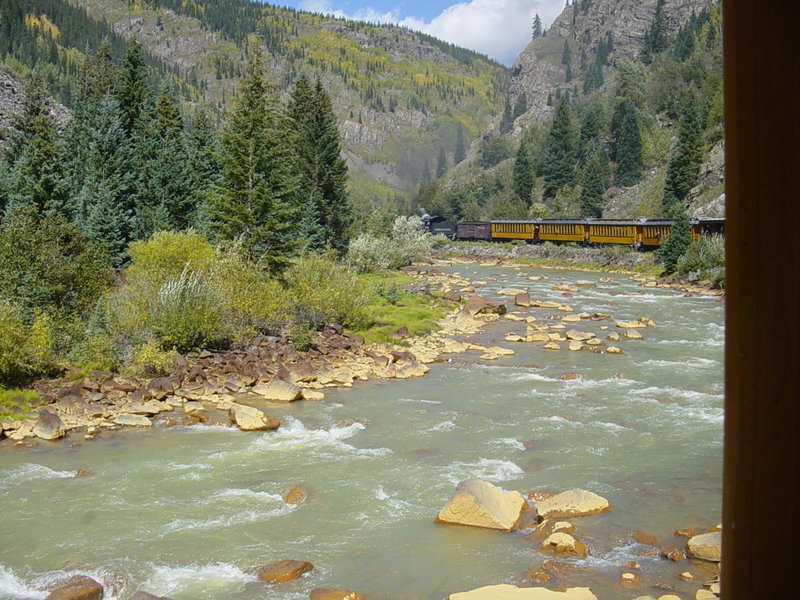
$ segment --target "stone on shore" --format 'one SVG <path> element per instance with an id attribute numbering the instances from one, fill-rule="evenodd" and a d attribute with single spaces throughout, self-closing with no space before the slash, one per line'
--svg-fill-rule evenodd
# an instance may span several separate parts
<path id="1" fill-rule="evenodd" d="M 312 600 L 364 600 L 362 596 L 356 592 L 348 590 L 318 588 L 311 591 L 309 598 Z"/>
<path id="2" fill-rule="evenodd" d="M 310 401 L 323 401 L 325 397 L 323 392 L 318 391 L 309 389 L 305 387 L 302 392 L 303 399 Z"/>
<path id="3" fill-rule="evenodd" d="M 540 587 L 532 587 L 522 588 L 507 584 L 502 584 L 482 587 L 466 592 L 451 594 L 448 600 L 598 600 L 589 588 L 568 588 L 562 592 L 555 591 Z"/>
<path id="4" fill-rule="evenodd" d="M 579 489 L 568 490 L 535 504 L 535 509 L 540 519 L 580 516 L 596 514 L 610 510 L 610 505 L 606 499 L 592 492 Z"/>
<path id="5" fill-rule="evenodd" d="M 238 426 L 241 431 L 265 431 L 277 429 L 280 425 L 280 421 L 276 418 L 270 417 L 257 408 L 232 402 L 229 412 L 229 418 L 231 422 Z"/>
<path id="6" fill-rule="evenodd" d="M 258 573 L 259 579 L 272 584 L 281 584 L 293 580 L 310 571 L 314 568 L 311 562 L 290 560 L 281 560 L 261 568 Z"/>
<path id="7" fill-rule="evenodd" d="M 528 506 L 522 495 L 516 491 L 505 492 L 488 482 L 478 479 L 470 479 L 460 482 L 452 497 L 438 515 L 437 521 L 447 523 L 510 531 L 515 527 L 520 518 L 521 514 Z"/>
<path id="8" fill-rule="evenodd" d="M 126 413 L 118 414 L 114 419 L 114 423 L 118 425 L 140 427 L 152 427 L 152 422 L 145 416 Z"/>
<path id="9" fill-rule="evenodd" d="M 102 600 L 104 592 L 103 587 L 99 582 L 87 576 L 81 575 L 76 575 L 56 583 L 56 584 L 45 600 Z"/>
<path id="10" fill-rule="evenodd" d="M 690 538 L 687 542 L 687 551 L 689 555 L 695 558 L 708 561 L 717 562 L 721 561 L 721 553 L 722 533 L 718 531 L 699 535 Z"/>
<path id="11" fill-rule="evenodd" d="M 506 306 L 503 304 L 489 300 L 477 295 L 471 295 L 466 301 L 460 312 L 473 317 L 479 314 L 491 314 L 504 315 L 506 312 Z"/>
<path id="12" fill-rule="evenodd" d="M 253 387 L 252 392 L 262 397 L 267 400 L 283 402 L 292 402 L 302 398 L 302 389 L 296 385 L 287 381 L 280 379 L 276 379 L 268 384 L 260 384 Z"/>
<path id="13" fill-rule="evenodd" d="M 562 532 L 555 532 L 548 536 L 540 545 L 539 549 L 543 551 L 552 552 L 556 554 L 573 555 L 581 557 L 585 557 L 587 553 L 586 545 L 568 533 Z"/>
<path id="14" fill-rule="evenodd" d="M 46 410 L 42 410 L 32 430 L 33 433 L 38 437 L 45 440 L 54 440 L 63 437 L 66 433 L 66 429 L 64 424 L 60 418 L 55 414 Z"/>

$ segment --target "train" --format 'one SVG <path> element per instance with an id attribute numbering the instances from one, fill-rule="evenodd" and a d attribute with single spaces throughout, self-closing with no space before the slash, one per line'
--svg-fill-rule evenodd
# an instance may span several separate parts
<path id="1" fill-rule="evenodd" d="M 431 234 L 439 234 L 455 241 L 487 241 L 504 242 L 519 240 L 532 244 L 548 242 L 559 243 L 576 243 L 582 245 L 624 245 L 643 250 L 658 248 L 672 230 L 673 219 L 542 219 L 451 222 L 441 217 L 425 215 L 422 222 Z M 705 235 L 724 235 L 724 218 L 700 218 L 690 220 L 692 238 L 696 240 Z"/>

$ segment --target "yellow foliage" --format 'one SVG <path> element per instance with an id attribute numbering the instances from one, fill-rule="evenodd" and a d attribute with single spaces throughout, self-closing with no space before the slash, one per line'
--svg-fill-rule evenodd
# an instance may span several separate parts
<path id="1" fill-rule="evenodd" d="M 24 23 L 27 29 L 39 29 L 44 33 L 48 35 L 54 39 L 58 39 L 60 36 L 60 31 L 56 25 L 51 22 L 47 16 L 43 14 L 39 16 L 31 14 L 26 14 L 24 18 Z"/>
<path id="2" fill-rule="evenodd" d="M 168 350 L 161 350 L 158 342 L 154 339 L 150 338 L 144 343 L 134 349 L 131 360 L 126 366 L 126 372 L 131 375 L 138 376 L 153 377 L 169 374 L 174 365 L 173 359 L 177 354 L 174 349 Z"/>

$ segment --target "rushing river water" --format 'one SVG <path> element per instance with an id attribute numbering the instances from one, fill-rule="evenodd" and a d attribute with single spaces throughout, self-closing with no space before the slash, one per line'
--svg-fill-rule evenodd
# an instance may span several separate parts
<path id="1" fill-rule="evenodd" d="M 525 333 L 525 324 L 501 320 L 468 340 L 515 349 L 516 355 L 489 362 L 480 360 L 477 352 L 449 356 L 422 379 L 357 384 L 353 389 L 328 391 L 326 401 L 269 407 L 285 423 L 277 432 L 245 433 L 226 426 L 200 426 L 113 434 L 90 443 L 40 443 L 36 449 L 0 448 L 0 599 L 45 599 L 47 583 L 65 574 L 86 573 L 107 584 L 107 597 L 127 599 L 136 588 L 182 600 L 303 599 L 315 587 L 354 588 L 368 599 L 441 599 L 452 593 L 490 584 L 521 581 L 521 574 L 549 558 L 521 534 L 433 524 L 433 519 L 462 479 L 480 477 L 507 489 L 554 491 L 580 486 L 606 497 L 614 508 L 607 514 L 571 519 L 591 553 L 587 559 L 570 561 L 595 570 L 581 579 L 603 600 L 653 593 L 652 584 L 665 581 L 684 598 L 692 597 L 704 574 L 698 567 L 635 554 L 647 549 L 628 536 L 636 528 L 668 540 L 676 528 L 714 526 L 721 518 L 723 304 L 706 297 L 686 297 L 669 290 L 640 288 L 621 275 L 603 284 L 595 274 L 457 265 L 446 270 L 489 282 L 477 291 L 485 295 L 506 287 L 528 287 L 533 297 L 569 303 L 576 311 L 611 312 L 617 320 L 650 316 L 659 326 L 642 331 L 645 341 L 620 341 L 624 355 L 545 351 L 535 344 L 504 342 L 505 332 Z M 277 588 L 258 582 L 253 569 L 286 558 L 312 561 L 314 572 Z M 640 588 L 622 590 L 615 581 L 630 560 L 640 562 L 644 581 Z M 561 280 L 598 283 L 566 300 L 550 287 Z M 309 488 L 309 500 L 300 506 L 286 506 L 279 494 L 295 484 Z M 604 335 L 599 326 L 611 323 L 585 321 L 576 328 Z M 676 574 L 689 569 L 700 575 L 695 584 L 684 583 Z M 532 308 L 528 312 L 541 320 L 556 311 Z M 526 276 L 546 273 L 551 279 L 532 283 Z M 566 371 L 581 374 L 580 380 L 559 380 Z M 89 471 L 88 476 L 74 478 L 76 468 Z"/>

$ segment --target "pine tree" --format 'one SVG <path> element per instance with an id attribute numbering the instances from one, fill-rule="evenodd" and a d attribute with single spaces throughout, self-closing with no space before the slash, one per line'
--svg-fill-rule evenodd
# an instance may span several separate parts
<path id="1" fill-rule="evenodd" d="M 513 122 L 527 111 L 527 96 L 523 91 L 518 97 L 516 102 L 514 108 L 512 116 Z"/>
<path id="2" fill-rule="evenodd" d="M 22 206 L 33 205 L 39 213 L 60 211 L 66 214 L 70 210 L 68 187 L 59 135 L 53 118 L 50 113 L 50 100 L 43 78 L 35 73 L 26 86 L 26 97 L 21 115 L 13 120 L 13 131 L 6 157 L 8 168 L 5 185 L 6 192 L 5 209 L 8 213 Z"/>
<path id="3" fill-rule="evenodd" d="M 658 0 L 656 6 L 656 10 L 653 21 L 650 26 L 645 32 L 644 45 L 642 55 L 642 60 L 645 64 L 649 64 L 652 60 L 653 56 L 667 49 L 667 39 L 666 18 L 663 11 L 664 4 L 664 0 Z"/>
<path id="4" fill-rule="evenodd" d="M 121 114 L 121 121 L 124 129 L 130 137 L 145 110 L 150 98 L 150 91 L 146 83 L 147 69 L 142 55 L 141 48 L 137 41 L 132 41 L 121 63 L 119 75 L 115 89 L 115 93 Z"/>
<path id="5" fill-rule="evenodd" d="M 219 165 L 217 161 L 214 131 L 207 109 L 202 105 L 196 109 L 191 129 L 186 136 L 186 147 L 188 158 L 186 175 L 191 193 L 191 204 L 193 211 L 190 220 L 193 225 L 200 227 L 202 208 L 210 192 L 218 182 L 219 174 Z"/>
<path id="6" fill-rule="evenodd" d="M 696 185 L 700 167 L 702 162 L 702 129 L 697 111 L 695 97 L 691 94 L 687 94 L 682 103 L 679 125 L 678 140 L 669 160 L 662 201 L 665 208 L 670 209 L 677 203 L 684 203 L 688 198 L 690 190 Z"/>
<path id="7" fill-rule="evenodd" d="M 619 130 L 616 136 L 616 157 L 617 161 L 616 180 L 617 185 L 624 186 L 632 186 L 641 181 L 643 174 L 643 146 L 637 109 L 630 100 L 623 101 L 622 117 Z"/>
<path id="8" fill-rule="evenodd" d="M 662 242 L 657 252 L 657 258 L 664 266 L 664 270 L 666 274 L 670 274 L 674 272 L 678 262 L 685 252 L 691 243 L 691 223 L 684 207 L 680 204 L 676 204 L 671 211 L 671 216 L 674 219 L 671 232 Z"/>
<path id="9" fill-rule="evenodd" d="M 603 108 L 602 104 L 598 102 L 594 102 L 587 107 L 583 116 L 578 143 L 578 159 L 581 164 L 585 164 L 592 155 L 595 147 L 595 143 L 600 139 L 604 121 Z"/>
<path id="10" fill-rule="evenodd" d="M 553 96 L 552 92 L 549 92 L 548 95 L 546 103 L 547 106 L 553 106 Z"/>
<path id="11" fill-rule="evenodd" d="M 444 149 L 440 147 L 436 172 L 437 179 L 441 179 L 447 171 L 448 167 L 447 158 Z"/>
<path id="12" fill-rule="evenodd" d="M 532 30 L 532 39 L 534 40 L 542 35 L 542 22 L 540 17 L 538 13 L 536 13 L 533 21 Z"/>
<path id="13" fill-rule="evenodd" d="M 580 200 L 581 212 L 581 216 L 585 218 L 600 218 L 602 215 L 606 184 L 601 164 L 602 158 L 598 153 L 588 161 L 583 173 Z"/>
<path id="14" fill-rule="evenodd" d="M 545 181 L 544 198 L 552 198 L 560 188 L 573 185 L 574 180 L 575 145 L 571 111 L 568 101 L 562 98 L 556 107 L 553 122 L 547 138 L 543 168 Z"/>
<path id="15" fill-rule="evenodd" d="M 531 197 L 535 181 L 535 169 L 532 159 L 525 143 L 521 143 L 515 159 L 513 171 L 513 177 L 514 189 L 518 198 L 528 206 L 531 202 Z"/>
<path id="16" fill-rule="evenodd" d="M 499 128 L 500 134 L 505 134 L 510 132 L 513 126 L 514 121 L 512 108 L 509 97 L 507 97 L 504 107 L 504 111 L 500 123 Z"/>
<path id="17" fill-rule="evenodd" d="M 261 51 L 256 47 L 251 47 L 236 106 L 221 134 L 219 160 L 221 167 L 221 182 L 212 192 L 205 207 L 204 226 L 216 240 L 240 240 L 243 248 L 251 257 L 260 260 L 268 272 L 279 273 L 287 266 L 289 258 L 299 247 L 298 226 L 296 159 L 287 139 L 288 128 L 278 110 L 275 96 L 265 83 Z"/>
<path id="18" fill-rule="evenodd" d="M 465 159 L 466 153 L 466 146 L 464 137 L 463 126 L 459 121 L 457 127 L 456 138 L 456 142 L 454 152 L 454 166 L 459 164 Z"/>
<path id="19" fill-rule="evenodd" d="M 563 65 L 567 65 L 571 64 L 572 51 L 568 42 L 569 41 L 565 39 L 561 62 Z"/>
<path id="20" fill-rule="evenodd" d="M 349 229 L 354 219 L 350 200 L 347 191 L 348 169 L 341 155 L 341 142 L 338 128 L 330 99 L 319 78 L 313 89 L 305 76 L 301 76 L 296 83 L 288 108 L 289 124 L 295 137 L 302 192 L 303 232 L 307 247 L 318 250 L 328 245 L 343 253 L 347 249 L 349 238 Z"/>

